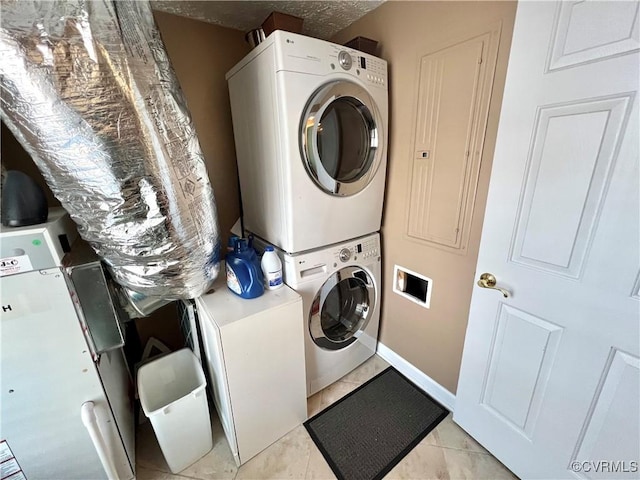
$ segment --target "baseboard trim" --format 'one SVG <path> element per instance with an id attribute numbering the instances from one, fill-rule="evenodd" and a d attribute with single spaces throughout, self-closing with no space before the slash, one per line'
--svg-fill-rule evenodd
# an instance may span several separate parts
<path id="1" fill-rule="evenodd" d="M 382 343 L 378 342 L 376 353 L 382 358 L 440 403 L 452 413 L 454 410 L 456 396 L 444 387 Z"/>

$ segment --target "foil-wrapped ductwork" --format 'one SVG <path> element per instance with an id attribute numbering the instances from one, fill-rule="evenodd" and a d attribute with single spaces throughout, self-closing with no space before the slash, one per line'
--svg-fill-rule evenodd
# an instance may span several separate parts
<path id="1" fill-rule="evenodd" d="M 117 282 L 138 294 L 168 299 L 193 298 L 206 292 L 219 270 L 219 235 L 215 203 L 204 160 L 186 104 L 155 24 L 148 1 L 20 1 L 2 0 L 0 37 L 1 111 L 3 120 L 34 160 L 55 195 L 78 225 L 79 233 L 103 259 Z"/>

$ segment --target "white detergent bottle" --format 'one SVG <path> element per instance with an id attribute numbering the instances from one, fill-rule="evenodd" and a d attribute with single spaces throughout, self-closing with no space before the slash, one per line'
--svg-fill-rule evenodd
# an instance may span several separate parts
<path id="1" fill-rule="evenodd" d="M 278 289 L 283 286 L 282 265 L 281 261 L 275 251 L 273 246 L 267 245 L 265 249 L 261 262 L 261 266 L 264 278 L 265 288 L 272 290 Z"/>

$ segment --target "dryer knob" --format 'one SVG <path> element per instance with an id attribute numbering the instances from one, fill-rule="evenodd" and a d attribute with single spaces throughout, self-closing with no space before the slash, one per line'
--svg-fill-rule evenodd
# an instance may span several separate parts
<path id="1" fill-rule="evenodd" d="M 345 248 L 343 248 L 339 253 L 339 257 L 342 262 L 347 262 L 351 257 L 351 252 L 349 249 Z"/>
<path id="2" fill-rule="evenodd" d="M 351 55 L 347 52 L 345 51 L 341 51 L 338 56 L 339 62 L 341 66 L 344 70 L 349 70 L 352 66 L 352 59 Z"/>

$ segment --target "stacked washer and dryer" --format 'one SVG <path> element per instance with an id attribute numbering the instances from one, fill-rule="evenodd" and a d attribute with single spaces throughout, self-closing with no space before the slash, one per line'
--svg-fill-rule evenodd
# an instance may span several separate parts
<path id="1" fill-rule="evenodd" d="M 314 394 L 342 377 L 371 357 L 376 352 L 382 288 L 380 230 L 385 183 L 388 118 L 387 65 L 384 60 L 340 45 L 283 31 L 275 31 L 227 74 L 230 94 L 242 203 L 244 230 L 256 236 L 256 245 L 268 243 L 275 246 L 283 263 L 284 282 L 302 296 L 304 309 L 307 396 Z"/>

